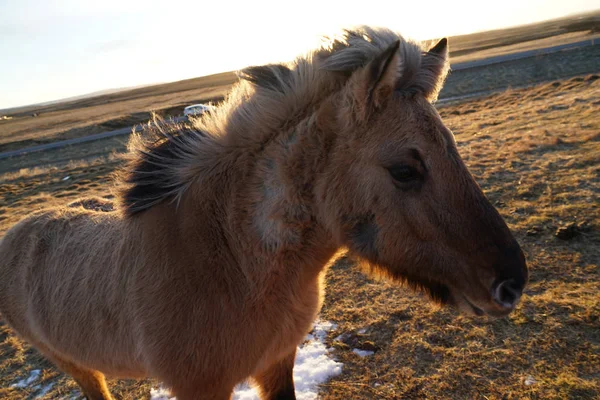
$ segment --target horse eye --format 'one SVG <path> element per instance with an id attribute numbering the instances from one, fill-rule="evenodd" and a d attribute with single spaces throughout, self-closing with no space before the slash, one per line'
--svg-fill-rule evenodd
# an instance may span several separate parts
<path id="1" fill-rule="evenodd" d="M 407 165 L 397 165 L 391 167 L 388 169 L 393 178 L 394 179 L 399 182 L 404 183 L 413 182 L 411 181 L 420 180 L 421 176 L 418 170 L 414 168 Z"/>

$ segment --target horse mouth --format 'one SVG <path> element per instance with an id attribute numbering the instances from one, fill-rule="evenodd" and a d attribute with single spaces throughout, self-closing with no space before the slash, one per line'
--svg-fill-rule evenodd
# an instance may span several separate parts
<path id="1" fill-rule="evenodd" d="M 473 304 L 466 296 L 462 295 L 462 296 L 467 304 L 470 306 L 474 314 L 479 317 L 486 315 L 487 313 L 482 309 Z"/>
<path id="2" fill-rule="evenodd" d="M 443 306 L 447 305 L 452 307 L 463 314 L 478 317 L 482 317 L 486 316 L 494 318 L 502 318 L 507 316 L 515 308 L 509 308 L 501 310 L 495 305 L 487 301 L 482 305 L 478 305 L 479 302 L 472 301 L 463 291 L 451 285 L 428 280 L 417 280 L 413 278 L 406 281 L 414 288 L 424 290 L 435 303 Z"/>
<path id="3" fill-rule="evenodd" d="M 498 310 L 493 308 L 489 309 L 485 309 L 477 305 L 472 301 L 464 294 L 460 293 L 455 293 L 457 294 L 453 294 L 453 304 L 457 310 L 462 313 L 479 317 L 487 316 L 493 318 L 501 318 L 505 317 L 511 313 L 513 309 Z"/>

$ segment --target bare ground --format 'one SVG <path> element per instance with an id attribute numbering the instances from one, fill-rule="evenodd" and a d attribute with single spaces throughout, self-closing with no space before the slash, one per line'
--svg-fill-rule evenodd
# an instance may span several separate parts
<path id="1" fill-rule="evenodd" d="M 323 399 L 594 399 L 600 398 L 600 238 L 600 81 L 595 74 L 519 90 L 512 90 L 487 98 L 443 107 L 440 111 L 447 125 L 454 131 L 463 157 L 488 196 L 504 217 L 522 245 L 530 267 L 530 284 L 517 311 L 507 318 L 493 321 L 460 316 L 450 310 L 435 308 L 410 291 L 388 283 L 372 281 L 359 272 L 348 259 L 333 267 L 328 276 L 328 291 L 322 317 L 339 325 L 329 338 L 334 357 L 344 363 L 342 374 L 322 386 Z M 31 211 L 57 204 L 67 204 L 83 196 L 110 197 L 112 172 L 120 161 L 113 158 L 76 163 L 62 167 L 28 170 L 0 176 L 0 235 Z M 10 389 L 11 384 L 28 376 L 32 369 L 42 369 L 42 377 L 35 383 L 54 384 L 44 398 L 68 398 L 79 393 L 73 381 L 59 372 L 5 326 L 0 324 L 0 399 L 34 399 L 41 389 Z M 110 386 L 118 399 L 147 398 L 153 381 L 110 380 Z M 355 348 L 373 350 L 375 355 L 362 358 L 351 351 Z"/>

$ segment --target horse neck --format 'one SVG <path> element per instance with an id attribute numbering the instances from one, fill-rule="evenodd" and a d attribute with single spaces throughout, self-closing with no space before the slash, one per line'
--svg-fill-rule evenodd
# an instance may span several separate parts
<path id="1" fill-rule="evenodd" d="M 318 206 L 314 192 L 315 182 L 327 159 L 328 147 L 327 138 L 319 131 L 315 115 L 308 115 L 297 123 L 282 130 L 266 143 L 231 149 L 236 154 L 226 154 L 221 157 L 227 164 L 221 168 L 215 168 L 216 174 L 208 186 L 206 180 L 190 190 L 196 198 L 188 203 L 193 207 L 206 202 L 207 196 L 213 196 L 210 202 L 223 211 L 218 222 L 229 241 L 228 245 L 238 262 L 244 269 L 243 273 L 255 282 L 270 278 L 272 268 L 285 268 L 305 271 L 311 276 L 321 271 L 337 250 L 336 244 L 332 242 L 332 236 L 318 219 Z M 204 217 L 215 218 L 214 214 Z"/>

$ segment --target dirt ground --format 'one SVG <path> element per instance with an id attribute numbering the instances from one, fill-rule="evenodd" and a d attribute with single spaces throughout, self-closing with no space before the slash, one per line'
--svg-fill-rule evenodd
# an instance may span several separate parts
<path id="1" fill-rule="evenodd" d="M 322 318 L 337 323 L 337 329 L 327 338 L 334 357 L 343 364 L 342 374 L 321 386 L 322 399 L 600 399 L 600 209 L 600 80 L 598 75 L 589 75 L 518 90 L 511 90 L 487 98 L 441 107 L 440 112 L 448 126 L 454 131 L 462 156 L 487 195 L 506 220 L 523 247 L 530 269 L 530 283 L 517 310 L 507 318 L 498 320 L 475 319 L 458 315 L 451 310 L 435 308 L 409 290 L 384 282 L 373 281 L 358 271 L 350 260 L 342 260 L 328 273 L 328 289 Z M 35 210 L 58 204 L 66 204 L 84 196 L 111 198 L 111 174 L 120 161 L 115 156 L 53 168 L 42 168 L 0 175 L 0 235 L 21 218 Z M 80 398 L 75 382 L 59 372 L 5 326 L 0 324 L 0 399 L 34 399 L 43 388 L 52 385 L 43 399 Z M 111 389 L 118 399 L 148 398 L 153 381 L 110 380 Z M 34 368 L 42 371 L 37 389 L 10 388 L 11 384 L 26 377 Z M 359 357 L 351 349 L 375 350 L 373 356 Z"/>

